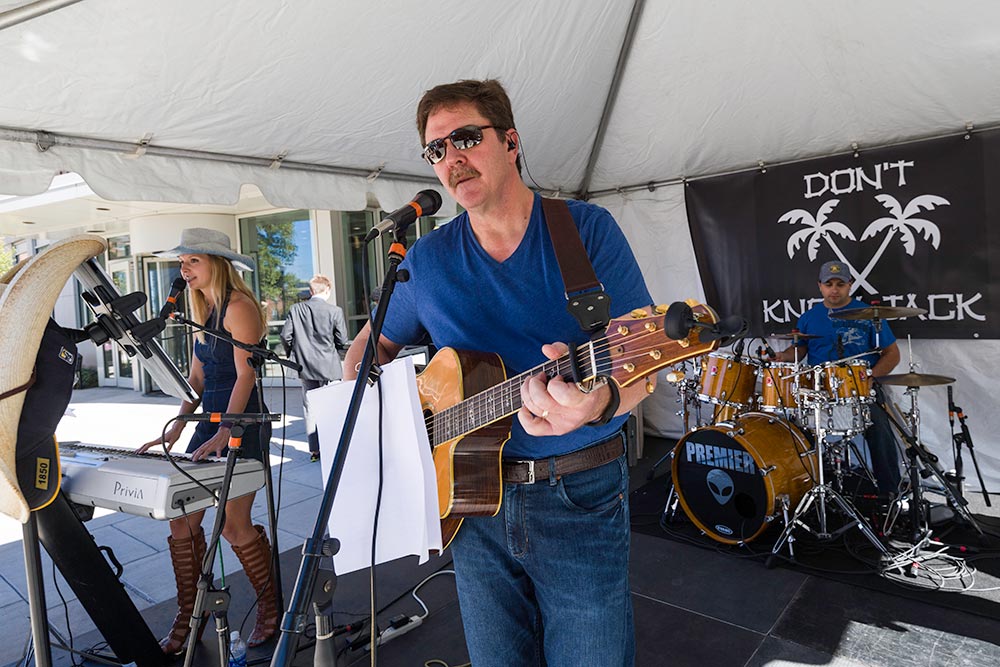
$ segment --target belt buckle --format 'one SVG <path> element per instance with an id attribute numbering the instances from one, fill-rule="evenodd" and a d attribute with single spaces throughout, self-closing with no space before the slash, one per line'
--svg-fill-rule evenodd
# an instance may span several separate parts
<path id="1" fill-rule="evenodd" d="M 521 461 L 527 464 L 528 472 L 528 476 L 527 480 L 522 483 L 531 484 L 535 484 L 535 461 L 533 460 Z"/>

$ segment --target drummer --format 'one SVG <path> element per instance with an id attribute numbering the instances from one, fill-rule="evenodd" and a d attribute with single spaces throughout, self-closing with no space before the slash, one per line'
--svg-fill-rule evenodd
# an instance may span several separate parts
<path id="1" fill-rule="evenodd" d="M 839 261 L 828 261 L 821 266 L 817 285 L 824 300 L 802 314 L 798 321 L 800 332 L 820 336 L 799 343 L 799 360 L 806 353 L 810 365 L 815 366 L 860 354 L 876 348 L 875 326 L 871 320 L 849 320 L 832 318 L 831 314 L 844 310 L 868 307 L 865 303 L 851 297 L 854 279 L 847 264 Z M 872 470 L 880 491 L 896 493 L 900 482 L 899 456 L 895 438 L 887 416 L 881 405 L 885 399 L 881 386 L 875 381 L 876 403 L 869 407 L 873 424 L 864 433 L 872 461 Z M 883 322 L 879 334 L 880 351 L 860 357 L 869 363 L 874 379 L 890 374 L 901 358 L 896 339 L 887 323 Z M 795 351 L 793 346 L 776 354 L 779 361 L 794 361 Z"/>

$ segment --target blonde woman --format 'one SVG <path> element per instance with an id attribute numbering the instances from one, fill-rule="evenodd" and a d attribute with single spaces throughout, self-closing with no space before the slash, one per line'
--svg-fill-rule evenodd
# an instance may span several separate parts
<path id="1" fill-rule="evenodd" d="M 257 299 L 236 270 L 254 270 L 254 260 L 231 249 L 229 236 L 213 230 L 193 228 L 183 230 L 179 246 L 156 255 L 179 258 L 182 278 L 187 282 L 194 320 L 211 329 L 222 331 L 241 343 L 258 344 L 267 332 L 265 316 Z M 255 376 L 248 353 L 215 336 L 199 332 L 195 334 L 194 352 L 188 381 L 201 398 L 200 403 L 204 412 L 224 412 L 233 413 L 266 411 L 255 390 Z M 248 494 L 227 502 L 222 535 L 232 546 L 259 598 L 255 627 L 247 642 L 252 648 L 274 637 L 279 619 L 271 567 L 271 548 L 263 528 L 252 524 L 251 509 L 255 494 Z M 169 633 L 160 643 L 166 654 L 179 654 L 185 649 L 206 542 L 202 523 L 205 511 L 197 511 L 171 521 L 168 541 L 175 575 L 179 608 Z M 226 455 L 232 424 L 199 422 L 186 450 L 194 460 Z M 245 426 L 241 449 L 244 456 L 263 459 L 270 437 L 270 424 Z M 141 446 L 140 452 L 163 445 L 170 449 L 181 436 L 185 422 L 174 422 L 165 435 Z M 198 404 L 184 401 L 178 414 L 191 414 L 198 408 Z"/>

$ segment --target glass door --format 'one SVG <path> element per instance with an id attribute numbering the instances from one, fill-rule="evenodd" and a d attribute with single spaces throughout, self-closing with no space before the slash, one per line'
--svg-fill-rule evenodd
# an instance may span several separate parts
<path id="1" fill-rule="evenodd" d="M 163 305 L 170 291 L 173 280 L 180 276 L 180 265 L 176 260 L 146 256 L 143 260 L 143 277 L 145 284 L 145 292 L 148 296 L 146 319 L 154 317 Z M 186 378 L 190 368 L 190 335 L 186 327 L 168 318 L 165 330 L 157 337 L 168 358 L 181 372 Z M 148 373 L 142 373 L 142 392 L 160 391 L 160 388 Z M 185 291 L 178 299 L 179 312 L 190 317 L 190 310 Z"/>
<path id="2" fill-rule="evenodd" d="M 351 339 L 357 335 L 368 319 L 370 309 L 374 304 L 365 302 L 365 279 L 373 292 L 377 290 L 385 271 L 386 256 L 393 239 L 392 235 L 384 235 L 370 243 L 365 243 L 364 238 L 376 223 L 376 211 L 367 210 L 355 212 L 342 212 L 341 217 L 341 236 L 339 240 L 338 303 L 343 303 Z M 410 226 L 406 232 L 407 247 L 411 246 L 418 238 L 434 230 L 441 220 L 437 218 L 421 217 L 416 224 Z M 363 263 L 365 252 L 368 256 L 368 275 L 364 276 Z"/>
<path id="3" fill-rule="evenodd" d="M 302 298 L 308 298 L 309 280 L 315 273 L 317 251 L 313 218 L 308 210 L 293 210 L 239 218 L 241 252 L 256 258 L 257 271 L 243 276 L 259 297 L 267 319 L 266 346 L 280 356 L 285 356 L 280 336 L 288 309 Z M 263 367 L 263 382 L 266 387 L 283 382 L 292 372 L 269 360 Z"/>
<path id="4" fill-rule="evenodd" d="M 98 357 L 99 367 L 99 385 L 124 388 L 134 388 L 133 369 L 133 360 L 114 340 L 109 340 L 99 347 Z M 132 292 L 131 264 L 130 260 L 109 260 L 107 267 L 108 274 L 120 294 L 124 295 Z"/>

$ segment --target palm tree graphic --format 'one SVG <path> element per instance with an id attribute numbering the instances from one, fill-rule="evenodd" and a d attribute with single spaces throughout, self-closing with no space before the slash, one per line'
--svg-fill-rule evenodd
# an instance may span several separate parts
<path id="1" fill-rule="evenodd" d="M 913 217 L 923 210 L 931 211 L 939 206 L 950 205 L 949 201 L 939 196 L 926 194 L 914 197 L 904 208 L 892 195 L 880 194 L 874 196 L 889 212 L 891 216 L 879 218 L 868 225 L 861 237 L 861 241 L 874 237 L 884 230 L 889 229 L 879 248 L 858 277 L 859 282 L 867 278 L 888 246 L 892 238 L 898 233 L 907 254 L 913 256 L 916 244 L 915 232 L 919 232 L 936 250 L 940 242 L 940 232 L 936 224 L 923 218 Z"/>
<path id="2" fill-rule="evenodd" d="M 841 222 L 828 220 L 829 215 L 839 203 L 839 199 L 830 199 L 822 204 L 815 215 L 804 209 L 796 209 L 789 211 L 780 217 L 778 222 L 806 225 L 806 229 L 796 231 L 789 237 L 786 248 L 791 260 L 804 242 L 810 262 L 815 262 L 821 241 L 825 240 L 838 259 L 849 267 L 852 275 L 858 275 L 855 269 L 842 253 L 832 237 L 834 235 L 856 242 L 856 238 L 848 226 Z M 874 288 L 865 280 L 865 276 L 859 276 L 855 287 L 864 287 L 870 294 L 876 294 Z"/>

